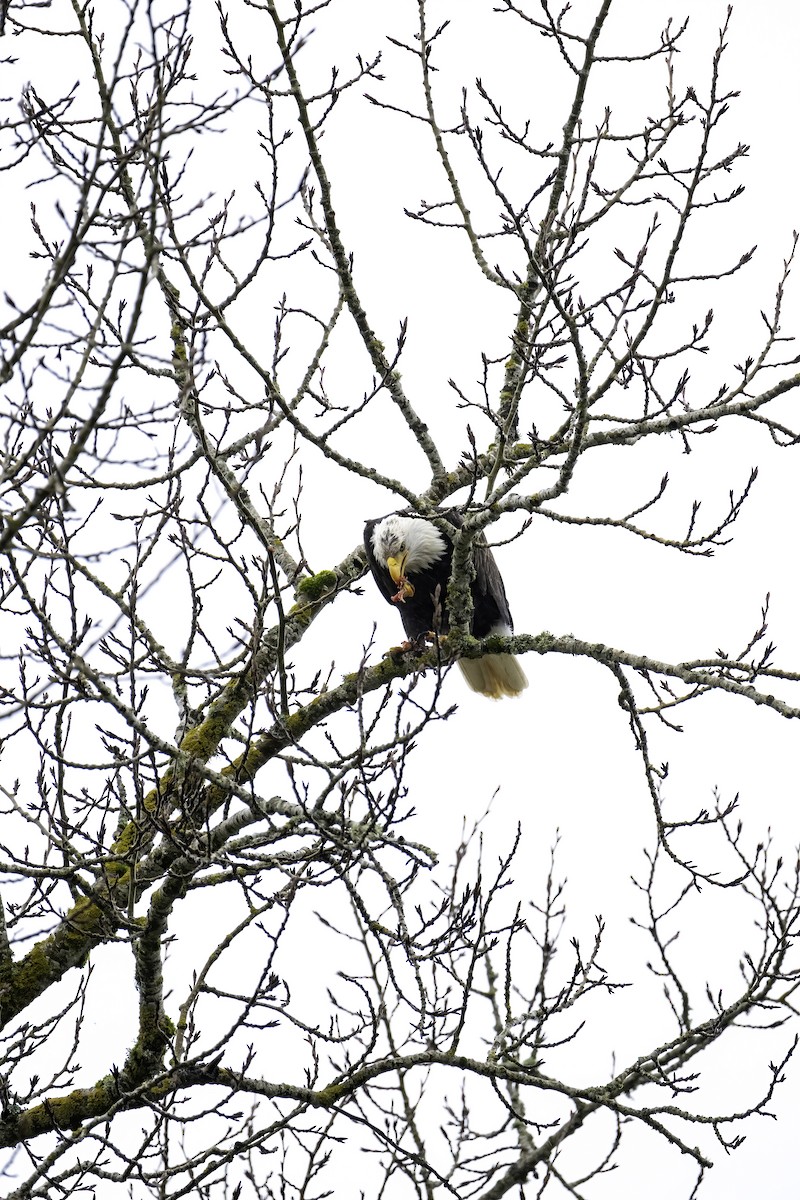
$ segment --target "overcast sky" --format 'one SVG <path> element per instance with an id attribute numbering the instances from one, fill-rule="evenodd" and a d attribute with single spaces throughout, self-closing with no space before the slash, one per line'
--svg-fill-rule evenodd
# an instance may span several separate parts
<path id="1" fill-rule="evenodd" d="M 635 451 L 621 451 L 577 474 L 573 511 L 630 510 L 666 469 L 673 480 L 674 533 L 685 528 L 691 499 L 702 498 L 704 515 L 722 515 L 729 489 L 744 486 L 750 467 L 760 463 L 762 472 L 730 545 L 710 559 L 687 558 L 614 532 L 536 523 L 524 540 L 498 551 L 517 630 L 564 632 L 678 662 L 724 649 L 738 654 L 756 628 L 766 593 L 771 592 L 771 633 L 784 665 L 800 668 L 796 617 L 800 592 L 793 526 L 799 498 L 796 451 L 777 451 L 751 427 L 741 427 L 684 454 L 676 439 L 632 460 Z M 473 820 L 500 786 L 485 833 L 489 847 L 501 852 L 517 819 L 522 821 L 525 883 L 539 879 L 557 828 L 561 830 L 571 933 L 588 941 L 598 912 L 609 922 L 604 963 L 616 978 L 640 977 L 648 947 L 627 921 L 638 912 L 629 876 L 642 873 L 644 847 L 653 848 L 652 815 L 640 768 L 611 677 L 589 662 L 544 658 L 525 662 L 532 686 L 520 701 L 494 704 L 467 693 L 456 671 L 446 684 L 460 711 L 416 758 L 418 822 L 426 840 L 452 846 L 464 816 Z M 709 356 L 696 364 L 692 404 L 712 395 L 760 337 L 760 310 L 769 305 L 799 217 L 793 150 L 800 84 L 796 65 L 800 12 L 790 3 L 736 5 L 723 70 L 729 89 L 742 91 L 727 120 L 728 139 L 752 147 L 737 176 L 747 189 L 736 205 L 714 214 L 696 247 L 700 260 L 717 265 L 758 243 L 754 262 L 733 283 L 713 286 L 699 301 L 717 312 Z M 396 140 L 387 145 L 377 134 L 377 114 L 367 112 L 363 136 L 343 128 L 331 150 L 350 164 L 350 180 L 338 176 L 335 195 L 344 230 L 353 236 L 358 274 L 387 344 L 400 316 L 410 315 L 409 360 L 404 369 L 412 394 L 435 392 L 446 404 L 448 375 L 466 385 L 479 377 L 479 351 L 509 328 L 501 306 L 489 312 L 471 260 L 448 245 L 445 259 L 426 259 L 419 227 L 383 240 L 380 255 L 356 249 L 364 226 L 380 225 L 392 200 L 409 207 L 444 193 L 419 153 L 424 133 L 396 120 Z M 654 759 L 671 763 L 665 790 L 672 816 L 711 806 L 715 787 L 724 799 L 739 793 L 742 817 L 755 845 L 770 827 L 789 855 L 800 839 L 797 730 L 780 718 L 727 697 L 712 697 L 681 713 L 684 734 L 653 730 Z M 500 88 L 505 102 L 559 128 L 565 118 L 562 77 L 546 52 L 532 62 L 511 37 L 486 36 L 488 6 L 462 5 L 454 24 L 452 64 Z M 795 1070 L 771 1107 L 781 1121 L 755 1120 L 743 1147 L 729 1157 L 721 1150 L 701 1193 L 709 1200 L 763 1195 L 785 1200 L 797 1195 L 797 1155 L 793 1130 L 800 1100 L 800 1071 Z M 690 30 L 675 67 L 679 82 L 703 89 L 727 5 L 708 0 L 694 5 L 616 3 L 606 36 L 630 52 L 670 15 L 691 14 Z M 695 978 L 735 988 L 743 931 L 753 917 L 706 890 L 681 933 L 679 957 Z M 575 1064 L 578 1078 L 610 1071 L 612 1043 L 619 1062 L 643 1050 L 654 1026 L 666 1033 L 669 1021 L 655 986 L 647 993 L 596 1004 L 597 1057 Z M 783 1030 L 771 1045 L 743 1034 L 713 1053 L 715 1080 L 702 1095 L 722 1109 L 750 1104 L 766 1082 L 765 1063 L 784 1050 L 791 1037 Z M 693 1166 L 642 1137 L 635 1171 L 593 1182 L 591 1195 L 671 1197 L 688 1194 Z M 593 102 L 610 106 L 623 127 L 629 110 L 642 111 L 645 73 L 641 67 L 632 88 L 624 73 Z M 380 646 L 398 637 L 397 619 L 377 595 L 351 607 L 354 630 L 375 619 Z M 401 26 L 375 5 L 363 51 Z M 787 303 L 785 331 L 797 327 L 797 288 Z M 353 502 L 353 525 L 363 504 L 361 487 Z M 388 499 L 369 515 L 394 507 Z"/>
<path id="2" fill-rule="evenodd" d="M 518 632 L 567 634 L 672 661 L 743 649 L 759 622 L 765 595 L 771 593 L 771 633 L 782 665 L 800 670 L 796 520 L 799 484 L 796 451 L 779 452 L 749 426 L 715 436 L 686 457 L 679 439 L 609 453 L 578 472 L 570 511 L 626 512 L 645 499 L 666 469 L 674 480 L 662 521 L 683 533 L 693 498 L 703 499 L 702 514 L 724 515 L 729 489 L 742 488 L 753 465 L 761 474 L 730 545 L 710 559 L 685 557 L 614 531 L 535 523 L 524 539 L 497 551 Z M 629 921 L 641 899 L 630 884 L 654 843 L 653 811 L 611 675 L 593 663 L 550 656 L 525 661 L 530 687 L 520 700 L 492 703 L 468 692 L 457 670 L 448 677 L 445 694 L 460 707 L 454 718 L 435 727 L 413 761 L 409 778 L 416 812 L 414 835 L 449 861 L 462 831 L 495 799 L 483 832 L 489 859 L 507 849 L 518 821 L 523 826 L 516 891 L 539 898 L 550 847 L 560 829 L 562 869 L 568 878 L 569 935 L 591 940 L 596 914 L 609 924 L 603 964 L 617 980 L 642 979 L 649 948 Z M 390 347 L 403 318 L 409 317 L 408 349 L 402 367 L 406 387 L 455 462 L 465 447 L 466 415 L 454 409 L 449 377 L 469 389 L 480 376 L 480 353 L 505 353 L 512 309 L 503 297 L 489 303 L 485 283 L 456 235 L 435 233 L 403 218 L 402 211 L 445 192 L 421 127 L 361 103 L 356 120 L 333 121 L 324 141 L 343 238 L 355 254 L 355 275 L 378 335 Z M 769 306 L 800 215 L 795 197 L 800 10 L 787 0 L 741 1 L 735 8 L 724 69 L 729 88 L 741 90 L 728 119 L 729 140 L 749 142 L 752 151 L 736 169 L 746 193 L 712 220 L 696 252 L 719 264 L 758 243 L 758 253 L 745 272 L 697 302 L 718 312 L 709 355 L 696 365 L 691 403 L 711 398 L 760 335 L 760 310 Z M 771 713 L 718 694 L 683 711 L 684 734 L 654 730 L 653 759 L 671 763 L 665 790 L 671 813 L 685 816 L 738 792 L 745 826 L 756 844 L 770 827 L 788 855 L 800 840 L 797 728 Z M 566 117 L 567 82 L 551 47 L 536 57 L 491 15 L 491 5 L 462 0 L 456 11 L 434 4 L 430 20 L 455 17 L 442 51 L 441 105 L 456 120 L 461 82 L 471 90 L 475 76 L 503 92 L 505 103 L 558 132 Z M 798 1195 L 795 1128 L 800 1096 L 800 1061 L 772 1105 L 780 1121 L 755 1120 L 743 1148 L 727 1157 L 722 1150 L 701 1194 L 707 1200 L 761 1195 L 787 1200 Z M 300 78 L 313 78 L 329 60 L 385 50 L 386 94 L 419 107 L 409 72 L 384 36 L 410 37 L 417 4 L 335 0 L 299 60 Z M 321 460 L 307 478 L 306 550 L 314 570 L 333 565 L 358 542 L 364 519 L 398 507 L 391 497 L 362 481 L 340 481 Z M 615 0 L 605 42 L 626 52 L 649 43 L 669 15 L 692 17 L 676 68 L 681 83 L 703 89 L 726 4 L 708 0 L 692 4 Z M 597 1083 L 619 1063 L 654 1046 L 652 1031 L 668 1036 L 669 1015 L 654 985 L 595 1002 L 592 1052 L 573 1064 L 576 1076 Z M 300 666 L 331 657 L 336 643 L 341 670 L 353 670 L 375 622 L 377 654 L 401 636 L 398 619 L 367 580 L 363 598 L 346 598 L 322 618 L 297 654 Z M 689 971 L 719 987 L 735 988 L 745 912 L 707 888 L 694 906 L 678 950 Z M 767 1084 L 766 1062 L 781 1055 L 791 1035 L 779 1030 L 769 1039 L 741 1034 L 712 1051 L 716 1072 L 706 1105 L 747 1107 Z M 694 1168 L 641 1135 L 639 1158 L 622 1191 L 614 1174 L 591 1185 L 593 1198 L 646 1195 L 654 1200 L 688 1194 Z M 638 69 L 614 75 L 591 96 L 597 112 L 608 104 L 623 127 L 641 114 L 663 85 Z M 207 136 L 188 177 L 191 186 L 215 188 L 223 174 L 232 180 L 252 149 Z M 377 422 L 368 432 L 379 462 L 411 485 L 424 483 L 423 461 Z M 799 313 L 797 289 L 790 293 L 784 327 L 793 330 Z M 7 201 L 22 219 L 29 199 L 15 192 Z M 346 347 L 332 364 L 333 378 L 349 370 Z M 8 70 L 16 81 L 31 71 L 23 58 Z M 24 256 L 9 261 L 24 288 Z M 54 59 L 51 71 L 69 76 L 71 64 Z M 598 272 L 613 248 L 597 246 Z M 596 6 L 578 0 L 575 20 Z M 257 328 L 263 312 L 242 316 Z"/>

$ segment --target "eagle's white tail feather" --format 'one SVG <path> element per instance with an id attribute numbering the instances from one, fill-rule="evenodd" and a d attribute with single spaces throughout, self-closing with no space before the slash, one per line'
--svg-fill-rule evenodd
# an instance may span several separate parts
<path id="1" fill-rule="evenodd" d="M 474 691 L 494 699 L 517 696 L 528 686 L 528 681 L 516 657 L 511 654 L 496 654 L 474 659 L 460 659 L 458 664 L 470 688 Z"/>

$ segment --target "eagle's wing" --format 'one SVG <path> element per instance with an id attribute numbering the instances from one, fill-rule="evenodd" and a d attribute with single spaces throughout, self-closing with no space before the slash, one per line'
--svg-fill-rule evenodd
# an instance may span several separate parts
<path id="1" fill-rule="evenodd" d="M 513 631 L 513 623 L 501 574 L 492 553 L 481 534 L 475 541 L 473 549 L 473 561 L 476 573 L 475 586 L 475 599 L 484 598 L 488 613 L 494 608 L 497 612 L 496 621 L 492 619 L 491 624 L 498 622 L 508 625 Z M 482 633 L 476 629 L 477 636 L 486 636 Z"/>
<path id="2" fill-rule="evenodd" d="M 483 534 L 478 534 L 473 543 L 473 563 L 475 570 L 475 579 L 473 585 L 473 594 L 475 611 L 473 619 L 473 630 L 476 637 L 485 637 L 498 624 L 507 625 L 513 632 L 513 623 L 502 578 L 498 566 Z M 458 529 L 463 525 L 463 516 L 457 509 L 442 511 L 443 516 Z"/>

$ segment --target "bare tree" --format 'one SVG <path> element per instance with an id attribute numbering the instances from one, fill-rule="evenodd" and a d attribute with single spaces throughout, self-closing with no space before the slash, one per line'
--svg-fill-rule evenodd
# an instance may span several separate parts
<path id="1" fill-rule="evenodd" d="M 648 1133 L 694 1165 L 688 1196 L 753 1116 L 768 1112 L 793 1044 L 763 1070 L 757 1098 L 721 1108 L 705 1102 L 699 1073 L 716 1045 L 793 1020 L 800 896 L 797 859 L 742 831 L 734 800 L 669 820 L 652 736 L 708 693 L 798 719 L 798 674 L 775 664 L 764 617 L 738 653 L 673 663 L 557 630 L 477 641 L 470 634 L 471 543 L 480 535 L 513 542 L 504 559 L 530 552 L 541 524 L 612 527 L 676 555 L 705 556 L 728 541 L 756 476 L 742 482 L 708 526 L 694 503 L 686 525 L 670 528 L 669 477 L 653 480 L 647 448 L 668 438 L 678 454 L 736 422 L 790 449 L 799 437 L 780 403 L 800 382 L 781 318 L 792 254 L 779 272 L 758 345 L 704 362 L 714 315 L 707 301 L 750 263 L 750 241 L 728 254 L 698 241 L 742 192 L 725 57 L 727 21 L 703 78 L 683 79 L 675 56 L 688 39 L 687 23 L 672 22 L 648 44 L 620 43 L 607 0 L 575 13 L 504 0 L 438 21 L 428 3 L 354 6 L 341 0 L 217 4 L 5 4 L 2 23 L 10 76 L 31 81 L 5 103 L 1 161 L 10 206 L 3 230 L 8 277 L 2 323 L 2 865 L 5 924 L 0 947 L 3 1056 L 0 1125 L 6 1196 L 311 1196 L 326 1195 L 590 1196 Z M 588 944 L 571 936 L 558 857 L 541 878 L 514 880 L 518 834 L 498 862 L 480 852 L 480 823 L 455 847 L 430 846 L 422 808 L 446 789 L 446 777 L 408 774 L 455 711 L 442 682 L 457 659 L 511 650 L 521 655 L 584 657 L 609 675 L 639 763 L 653 834 L 629 904 L 645 948 L 623 979 L 603 967 L 603 921 Z M 463 511 L 448 594 L 451 634 L 391 654 L 369 633 L 360 528 L 344 517 L 351 502 L 364 519 L 395 509 Z M 487 340 L 457 364 L 431 354 L 437 331 L 408 329 L 387 261 L 398 220 L 417 238 L 419 300 L 431 275 L 472 270 Z M 704 904 L 725 902 L 741 929 L 739 985 L 708 986 L 688 975 L 673 940 Z M 601 1014 L 638 988 L 646 1011 L 636 1050 L 585 1081 Z M 628 513 L 601 489 L 577 487 L 616 448 L 626 448 L 648 489 Z M 548 114 L 518 90 L 502 96 L 504 57 L 514 53 L 548 84 Z M 465 76 L 457 37 L 476 23 L 490 32 L 484 80 Z M 99 1012 L 117 1014 L 119 1037 L 95 1036 Z M 631 90 L 612 108 L 604 99 L 616 79 Z M 363 16 L 365 46 L 340 35 Z"/>

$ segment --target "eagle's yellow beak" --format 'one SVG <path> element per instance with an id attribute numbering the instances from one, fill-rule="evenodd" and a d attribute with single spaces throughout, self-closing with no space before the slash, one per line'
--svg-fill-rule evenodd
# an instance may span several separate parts
<path id="1" fill-rule="evenodd" d="M 387 558 L 386 564 L 393 582 L 398 588 L 398 593 L 393 599 L 398 602 L 403 602 L 406 598 L 414 595 L 415 589 L 405 576 L 405 569 L 407 558 L 407 551 L 403 551 L 399 558 L 391 557 Z"/>

